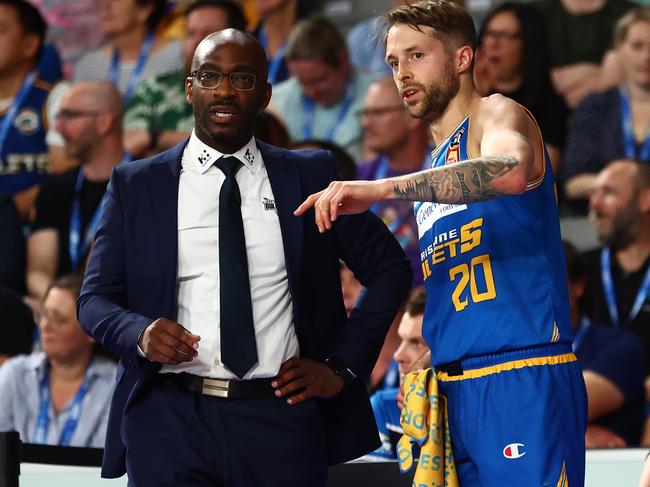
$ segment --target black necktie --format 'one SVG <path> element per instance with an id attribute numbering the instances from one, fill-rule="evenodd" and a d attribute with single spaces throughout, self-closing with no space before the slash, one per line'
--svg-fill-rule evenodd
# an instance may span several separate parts
<path id="1" fill-rule="evenodd" d="M 235 176 L 242 164 L 236 157 L 222 157 L 215 162 L 216 166 L 222 170 L 226 177 L 221 189 L 219 199 L 219 258 L 220 280 L 220 317 L 221 355 L 223 364 L 241 380 L 257 361 L 257 353 L 253 320 L 245 237 L 241 212 L 241 196 Z"/>

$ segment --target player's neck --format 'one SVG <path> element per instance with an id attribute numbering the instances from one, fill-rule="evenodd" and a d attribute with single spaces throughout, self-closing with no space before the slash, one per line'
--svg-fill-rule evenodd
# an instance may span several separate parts
<path id="1" fill-rule="evenodd" d="M 26 63 L 21 66 L 17 66 L 13 69 L 4 71 L 0 71 L 0 99 L 5 99 L 14 97 L 17 94 L 25 79 L 33 68 L 32 63 Z"/>
<path id="2" fill-rule="evenodd" d="M 388 163 L 391 170 L 398 173 L 413 172 L 422 169 L 423 164 L 428 148 L 428 143 L 425 137 L 414 131 L 411 140 L 399 145 L 399 147 L 387 154 L 389 159 Z M 417 131 L 421 130 L 418 127 Z"/>
<path id="3" fill-rule="evenodd" d="M 89 158 L 88 161 L 83 164 L 84 168 L 84 178 L 89 181 L 94 182 L 103 182 L 109 180 L 113 167 L 119 163 L 124 156 L 125 152 L 121 144 L 121 138 L 111 137 L 111 140 L 107 139 L 105 143 L 98 145 Z"/>
<path id="4" fill-rule="evenodd" d="M 267 48 L 270 55 L 273 56 L 287 37 L 293 26 L 296 20 L 297 14 L 297 9 L 294 2 L 286 2 L 284 6 L 271 13 L 263 22 L 263 26 L 267 39 L 268 44 Z"/>
<path id="5" fill-rule="evenodd" d="M 431 132 L 436 144 L 442 143 L 470 113 L 471 109 L 476 103 L 480 101 L 480 96 L 476 91 L 472 82 L 464 82 L 461 78 L 461 86 L 458 93 L 455 98 L 451 100 L 446 110 L 438 120 L 431 123 Z"/>
<path id="6" fill-rule="evenodd" d="M 615 252 L 615 255 L 617 262 L 621 268 L 627 272 L 635 272 L 640 270 L 650 255 L 650 225 L 646 225 L 637 239 L 628 246 Z"/>
<path id="7" fill-rule="evenodd" d="M 118 35 L 113 38 L 111 42 L 112 49 L 116 49 L 118 51 L 121 61 L 135 61 L 138 57 L 144 40 L 148 31 L 146 25 L 141 25 Z"/>

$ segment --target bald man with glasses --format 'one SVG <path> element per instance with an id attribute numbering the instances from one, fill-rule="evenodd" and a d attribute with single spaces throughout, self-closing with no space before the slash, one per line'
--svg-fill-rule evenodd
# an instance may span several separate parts
<path id="1" fill-rule="evenodd" d="M 58 175 L 49 176 L 44 182 L 36 202 L 36 213 L 28 240 L 27 265 L 27 284 L 29 296 L 36 302 L 42 301 L 46 291 L 55 278 L 68 273 L 82 273 L 102 212 L 102 201 L 111 172 L 114 166 L 128 159 L 122 145 L 122 101 L 118 92 L 107 80 L 80 82 L 72 85 L 62 97 L 55 119 L 55 128 L 63 136 L 65 153 L 69 157 L 80 161 L 80 166 Z"/>

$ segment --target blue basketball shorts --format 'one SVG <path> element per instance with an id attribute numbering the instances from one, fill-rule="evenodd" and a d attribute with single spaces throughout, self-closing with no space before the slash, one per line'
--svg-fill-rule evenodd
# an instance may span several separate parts
<path id="1" fill-rule="evenodd" d="M 581 370 L 568 344 L 554 344 L 547 346 L 517 350 L 465 359 L 446 371 L 436 368 L 440 392 L 447 397 L 452 447 L 461 487 L 534 487 L 539 486 L 582 487 L 584 483 L 585 457 L 585 434 L 587 423 L 587 398 Z"/>

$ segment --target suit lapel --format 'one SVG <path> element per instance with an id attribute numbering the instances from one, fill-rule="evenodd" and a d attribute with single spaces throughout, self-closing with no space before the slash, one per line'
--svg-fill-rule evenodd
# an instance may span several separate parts
<path id="1" fill-rule="evenodd" d="M 284 250 L 285 259 L 287 266 L 290 290 L 293 298 L 295 318 L 298 323 L 298 309 L 300 284 L 303 237 L 303 218 L 294 216 L 293 212 L 302 202 L 301 186 L 299 173 L 294 161 L 286 158 L 283 151 L 257 140 L 257 144 L 262 155 L 274 196 L 280 224 Z"/>
<path id="2" fill-rule="evenodd" d="M 155 229 L 156 248 L 162 268 L 163 276 L 162 286 L 165 297 L 165 302 L 171 304 L 169 318 L 176 319 L 177 314 L 176 285 L 178 258 L 178 193 L 182 154 L 187 142 L 187 140 L 160 155 L 160 162 L 151 165 L 151 176 L 148 180 L 152 219 L 150 228 Z"/>

